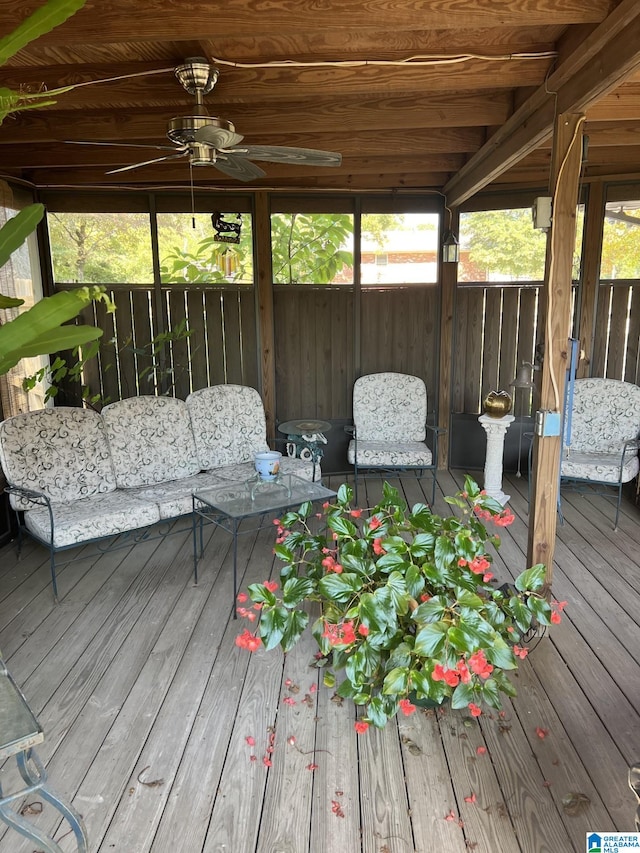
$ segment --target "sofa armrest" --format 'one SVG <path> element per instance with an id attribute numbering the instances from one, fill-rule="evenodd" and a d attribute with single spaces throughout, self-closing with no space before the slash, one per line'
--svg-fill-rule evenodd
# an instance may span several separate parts
<path id="1" fill-rule="evenodd" d="M 39 506 L 47 506 L 51 514 L 51 502 L 47 495 L 39 491 L 13 485 L 6 485 L 3 491 L 10 496 L 21 499 L 31 504 Z M 24 507 L 16 511 L 25 511 Z"/>

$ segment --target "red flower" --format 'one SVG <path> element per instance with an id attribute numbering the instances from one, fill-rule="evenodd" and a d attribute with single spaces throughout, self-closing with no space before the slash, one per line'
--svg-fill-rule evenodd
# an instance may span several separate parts
<path id="1" fill-rule="evenodd" d="M 354 725 L 355 730 L 358 734 L 362 734 L 366 733 L 369 727 L 369 723 L 362 720 L 357 720 Z"/>
<path id="2" fill-rule="evenodd" d="M 549 733 L 549 730 L 547 729 L 542 728 L 538 726 L 535 730 L 537 735 L 540 739 L 544 739 Z"/>
<path id="3" fill-rule="evenodd" d="M 490 563 L 485 557 L 481 555 L 476 557 L 468 564 L 469 568 L 473 573 L 478 574 L 483 574 L 486 570 L 490 568 Z"/>
<path id="4" fill-rule="evenodd" d="M 483 582 L 487 583 L 491 580 L 492 580 L 494 576 L 491 572 L 488 572 L 483 575 Z"/>
<path id="5" fill-rule="evenodd" d="M 242 592 L 238 593 L 237 598 L 238 602 L 243 603 L 244 603 L 248 600 L 248 596 L 245 592 Z"/>
<path id="6" fill-rule="evenodd" d="M 505 527 L 510 525 L 515 521 L 515 516 L 509 508 L 505 508 L 501 513 L 493 518 L 494 523 L 498 526 Z"/>
<path id="7" fill-rule="evenodd" d="M 431 596 L 425 593 L 424 593 L 420 595 L 420 601 L 423 602 L 429 601 L 431 598 Z"/>
<path id="8" fill-rule="evenodd" d="M 452 687 L 457 687 L 460 677 L 457 671 L 451 670 L 446 670 L 444 674 L 444 679 L 446 684 Z"/>
<path id="9" fill-rule="evenodd" d="M 476 750 L 476 753 L 479 755 L 483 755 L 485 754 L 487 750 L 485 746 L 478 746 Z"/>
<path id="10" fill-rule="evenodd" d="M 254 651 L 258 649 L 262 643 L 260 638 L 251 634 L 247 628 L 243 633 L 235 638 L 235 643 L 238 647 L 246 649 L 250 651 Z"/>
<path id="11" fill-rule="evenodd" d="M 318 766 L 320 766 L 314 763 L 311 763 L 306 766 L 306 767 L 307 770 L 312 771 L 316 771 L 314 770 L 318 769 Z"/>
<path id="12" fill-rule="evenodd" d="M 470 656 L 468 662 L 473 672 L 483 678 L 488 678 L 493 670 L 493 666 L 487 661 L 483 650 L 481 649 Z"/>
<path id="13" fill-rule="evenodd" d="M 457 664 L 457 670 L 460 676 L 462 683 L 469 683 L 471 680 L 471 674 L 467 665 L 464 659 L 461 659 Z"/>
<path id="14" fill-rule="evenodd" d="M 382 523 L 380 519 L 375 516 L 370 519 L 368 523 L 370 530 L 375 530 L 382 526 Z"/>
<path id="15" fill-rule="evenodd" d="M 322 504 L 323 509 L 327 510 L 330 506 L 330 503 L 327 501 Z"/>
<path id="16" fill-rule="evenodd" d="M 382 547 L 380 538 L 375 538 L 373 542 L 373 550 L 376 555 L 382 555 L 386 553 L 385 549 Z"/>
<path id="17" fill-rule="evenodd" d="M 354 509 L 350 510 L 350 515 L 355 518 L 359 518 L 362 514 L 362 510 L 360 509 Z"/>
<path id="18" fill-rule="evenodd" d="M 295 700 L 291 697 L 288 696 L 283 699 L 283 703 L 291 706 L 295 706 L 296 703 Z"/>
<path id="19" fill-rule="evenodd" d="M 472 716 L 477 717 L 481 715 L 482 711 L 480 707 L 473 703 L 469 703 L 468 707 Z"/>
<path id="20" fill-rule="evenodd" d="M 343 645 L 349 645 L 356 641 L 355 632 L 353 626 L 353 622 L 345 621 L 342 625 L 325 622 L 325 627 L 322 636 L 326 638 L 332 646 Z"/>
<path id="21" fill-rule="evenodd" d="M 522 647 L 518 645 L 514 645 L 513 650 L 514 654 L 521 659 L 523 659 L 527 656 L 529 652 L 528 648 Z"/>
<path id="22" fill-rule="evenodd" d="M 432 672 L 431 677 L 433 681 L 440 681 L 444 680 L 445 671 L 440 663 L 436 663 Z"/>
<path id="23" fill-rule="evenodd" d="M 551 614 L 550 618 L 551 622 L 555 624 L 559 624 L 561 621 L 561 617 L 559 612 L 555 611 L 554 610 Z"/>
<path id="24" fill-rule="evenodd" d="M 265 580 L 263 584 L 266 589 L 271 592 L 275 592 L 278 588 L 278 583 L 274 581 Z"/>
<path id="25" fill-rule="evenodd" d="M 476 802 L 476 796 L 475 792 L 472 792 L 471 795 L 464 797 L 464 801 L 468 803 L 472 803 L 472 804 Z"/>
<path id="26" fill-rule="evenodd" d="M 358 632 L 361 636 L 366 637 L 369 633 L 369 629 L 365 624 L 361 623 L 358 627 Z"/>
<path id="27" fill-rule="evenodd" d="M 245 739 L 246 743 L 250 746 L 254 746 L 255 745 L 255 741 L 254 737 L 250 736 L 246 736 Z"/>
<path id="28" fill-rule="evenodd" d="M 416 711 L 416 706 L 407 699 L 406 698 L 399 701 L 399 706 L 404 715 L 408 716 L 412 714 Z"/>

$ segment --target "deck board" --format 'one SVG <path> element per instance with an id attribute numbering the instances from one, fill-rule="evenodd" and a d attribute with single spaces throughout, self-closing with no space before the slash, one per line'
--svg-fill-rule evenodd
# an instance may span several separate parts
<path id="1" fill-rule="evenodd" d="M 52 603 L 47 552 L 27 541 L 19 561 L 11 545 L 2 549 L 0 563 L 0 647 L 46 731 L 40 750 L 54 786 L 86 816 L 91 853 L 213 853 L 461 853 L 470 849 L 482 853 L 582 853 L 586 831 L 632 830 L 636 800 L 626 784 L 627 765 L 638 758 L 640 735 L 640 606 L 640 510 L 625 497 L 618 531 L 613 530 L 613 505 L 602 498 L 563 493 L 564 525 L 558 526 L 554 595 L 568 601 L 563 622 L 533 643 L 515 678 L 519 696 L 504 703 L 504 718 L 489 713 L 475 721 L 460 712 L 422 711 L 359 737 L 354 731 L 355 707 L 322 685 L 321 672 L 308 666 L 315 648 L 309 636 L 285 657 L 279 650 L 251 655 L 234 645 L 246 622 L 232 619 L 231 539 L 224 531 L 208 529 L 199 585 L 193 585 L 191 536 L 186 532 L 99 556 L 84 550 L 82 559 L 60 569 L 60 605 Z M 517 520 L 502 533 L 503 544 L 494 562 L 496 575 L 511 577 L 526 567 L 527 480 L 510 478 L 505 485 Z M 271 524 L 259 532 L 250 529 L 239 539 L 238 562 L 242 586 L 277 575 Z M 462 483 L 462 472 L 439 472 L 436 511 L 449 511 L 443 499 Z M 410 503 L 425 502 L 430 481 L 392 480 Z M 0 832 L 0 853 L 32 853 L 34 846 L 10 831 Z M 67 829 L 47 807 L 37 822 L 60 838 Z M 361 504 L 373 505 L 381 493 L 380 480 L 361 484 Z M 567 804 L 573 794 L 584 797 L 575 815 Z M 74 849 L 71 837 L 59 840 L 64 851 Z M 266 753 L 273 732 L 273 753 Z"/>

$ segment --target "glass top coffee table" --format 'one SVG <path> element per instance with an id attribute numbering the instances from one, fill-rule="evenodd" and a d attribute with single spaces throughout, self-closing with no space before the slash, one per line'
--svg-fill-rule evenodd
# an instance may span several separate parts
<path id="1" fill-rule="evenodd" d="M 273 480 L 258 480 L 253 477 L 248 480 L 221 485 L 193 492 L 193 529 L 194 579 L 197 584 L 197 567 L 204 550 L 202 531 L 204 521 L 210 521 L 229 532 L 233 538 L 233 601 L 235 606 L 237 594 L 237 535 L 256 531 L 264 525 L 264 515 L 273 515 L 287 509 L 299 506 L 305 502 L 327 501 L 335 497 L 337 493 L 321 485 L 286 473 Z M 245 530 L 239 531 L 241 521 L 252 517 L 261 517 L 259 523 Z M 198 549 L 198 529 L 201 541 Z"/>

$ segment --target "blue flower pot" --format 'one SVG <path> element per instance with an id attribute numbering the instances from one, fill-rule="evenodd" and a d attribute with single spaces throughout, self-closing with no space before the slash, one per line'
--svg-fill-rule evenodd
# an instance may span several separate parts
<path id="1" fill-rule="evenodd" d="M 255 455 L 255 468 L 261 480 L 271 481 L 275 480 L 278 474 L 280 466 L 280 461 L 283 455 L 278 451 L 264 451 Z"/>

